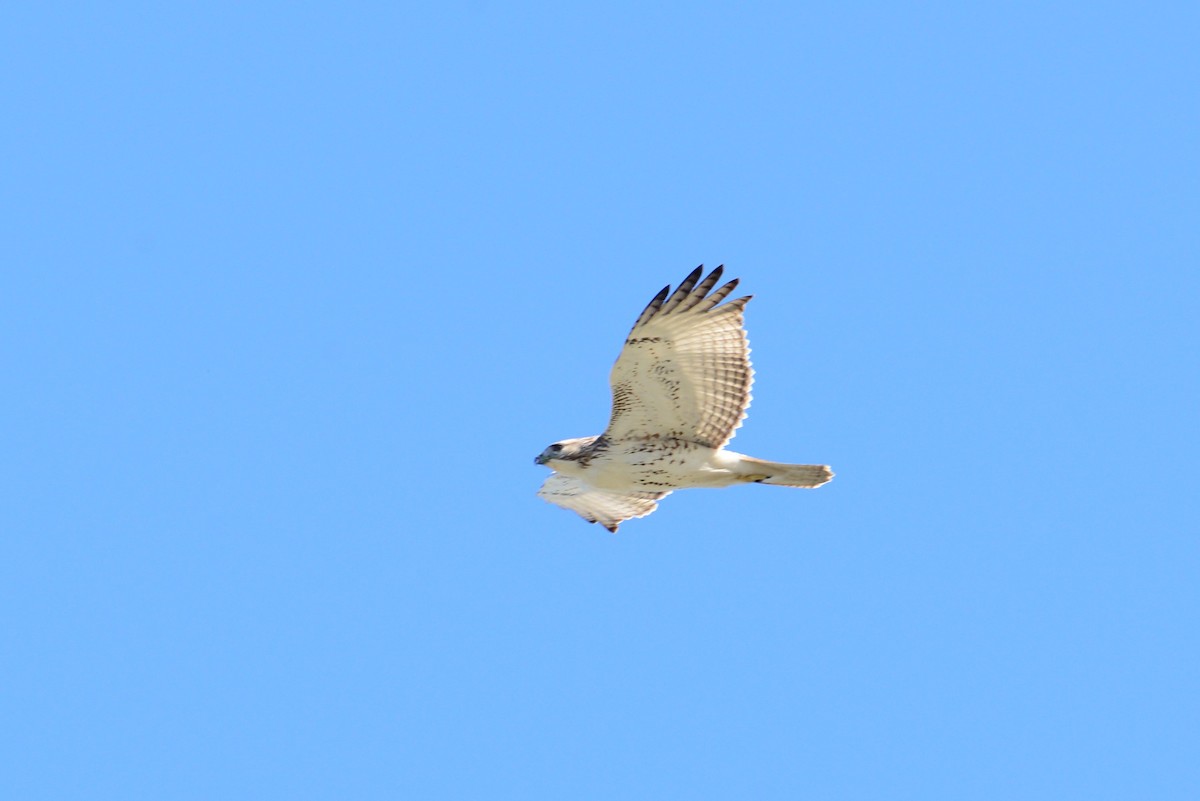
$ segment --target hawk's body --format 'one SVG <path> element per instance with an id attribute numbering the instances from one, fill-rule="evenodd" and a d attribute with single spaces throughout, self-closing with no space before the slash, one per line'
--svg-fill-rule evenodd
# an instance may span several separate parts
<path id="1" fill-rule="evenodd" d="M 833 476 L 827 466 L 768 463 L 723 449 L 746 416 L 753 376 L 742 315 L 749 296 L 722 303 L 738 284 L 736 278 L 710 294 L 724 268 L 718 267 L 700 283 L 702 268 L 695 269 L 670 297 L 666 286 L 639 316 L 612 371 L 613 410 L 608 428 L 602 435 L 561 441 L 549 447 L 535 460 L 554 469 L 538 495 L 614 532 L 623 520 L 647 515 L 656 509 L 657 501 L 677 488 L 721 487 L 750 482 L 802 487 L 819 487 Z"/>

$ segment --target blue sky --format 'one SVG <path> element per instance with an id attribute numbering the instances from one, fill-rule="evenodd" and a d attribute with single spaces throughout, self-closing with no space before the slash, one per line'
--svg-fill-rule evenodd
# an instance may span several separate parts
<path id="1" fill-rule="evenodd" d="M 1192 4 L 603 4 L 182 4 L 33 5 L 7 12 L 3 36 L 3 274 L 0 278 L 0 520 L 0 795 L 19 799 L 442 798 L 1192 799 L 1200 796 L 1200 550 L 1196 495 L 1200 117 Z M 832 464 L 838 478 L 814 493 L 758 486 L 681 492 L 613 536 L 535 498 L 545 474 L 531 459 L 554 439 L 598 433 L 608 418 L 607 372 L 630 325 L 653 293 L 703 262 L 742 278 L 757 376 L 754 406 L 733 447 L 765 458 Z"/>

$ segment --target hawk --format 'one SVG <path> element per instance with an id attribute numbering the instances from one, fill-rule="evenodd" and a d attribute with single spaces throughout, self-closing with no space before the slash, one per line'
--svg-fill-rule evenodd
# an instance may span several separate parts
<path id="1" fill-rule="evenodd" d="M 639 315 L 611 372 L 612 410 L 608 428 L 601 435 L 555 441 L 534 460 L 554 470 L 537 495 L 615 533 L 622 521 L 651 514 L 660 500 L 678 488 L 727 487 L 748 482 L 815 489 L 834 477 L 829 466 L 785 464 L 761 460 L 724 449 L 747 414 L 753 377 L 742 313 L 750 295 L 722 303 L 738 285 L 737 278 L 712 291 L 723 274 L 723 264 L 702 280 L 703 265 L 699 266 L 672 292 L 665 286 Z"/>

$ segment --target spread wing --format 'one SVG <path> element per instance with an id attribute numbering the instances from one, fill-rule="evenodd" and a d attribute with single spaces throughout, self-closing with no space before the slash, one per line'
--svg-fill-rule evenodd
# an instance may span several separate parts
<path id="1" fill-rule="evenodd" d="M 666 496 L 670 492 L 619 492 L 595 488 L 577 479 L 554 472 L 544 483 L 539 491 L 538 496 L 551 503 L 573 511 L 592 523 L 599 522 L 612 533 L 616 533 L 619 525 L 623 520 L 647 516 L 657 508 L 657 501 Z"/>
<path id="2" fill-rule="evenodd" d="M 710 293 L 724 270 L 720 265 L 701 282 L 702 266 L 693 271 L 668 298 L 669 285 L 654 298 L 638 318 L 610 375 L 613 396 L 612 416 L 605 436 L 614 440 L 645 437 L 668 437 L 684 439 L 717 448 L 724 446 L 745 417 L 751 398 L 752 370 L 742 316 L 750 295 L 719 305 L 737 287 L 737 278 Z"/>

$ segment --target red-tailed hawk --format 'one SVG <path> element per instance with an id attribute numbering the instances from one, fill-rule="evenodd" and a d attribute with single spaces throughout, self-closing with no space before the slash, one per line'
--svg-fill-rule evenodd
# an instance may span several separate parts
<path id="1" fill-rule="evenodd" d="M 701 264 L 671 294 L 669 285 L 660 291 L 636 320 L 610 376 L 614 404 L 608 427 L 602 435 L 556 441 L 534 460 L 554 470 L 537 495 L 615 533 L 622 521 L 651 514 L 658 502 L 676 488 L 723 487 L 749 482 L 807 488 L 822 486 L 834 476 L 829 466 L 787 464 L 764 461 L 723 449 L 746 416 L 753 376 L 742 316 L 750 295 L 721 304 L 739 284 L 736 278 L 710 293 L 724 271 L 721 265 L 701 281 Z"/>

